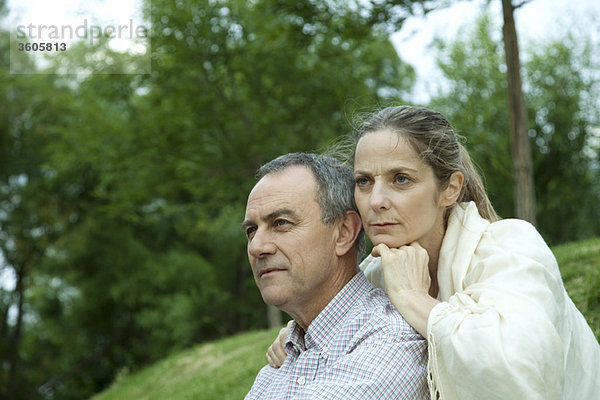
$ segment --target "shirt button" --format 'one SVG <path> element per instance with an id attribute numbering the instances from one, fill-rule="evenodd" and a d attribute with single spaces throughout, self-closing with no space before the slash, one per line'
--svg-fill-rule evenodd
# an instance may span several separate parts
<path id="1" fill-rule="evenodd" d="M 297 383 L 301 386 L 303 386 L 305 383 L 305 379 L 304 377 L 300 377 L 297 379 Z"/>

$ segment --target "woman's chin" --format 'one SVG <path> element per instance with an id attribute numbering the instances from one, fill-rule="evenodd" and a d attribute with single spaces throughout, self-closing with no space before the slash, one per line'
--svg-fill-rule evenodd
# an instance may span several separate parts
<path id="1" fill-rule="evenodd" d="M 372 242 L 374 247 L 380 244 L 384 244 L 389 248 L 399 248 L 409 244 L 402 242 L 402 241 L 391 238 L 378 238 L 380 239 L 372 240 Z"/>

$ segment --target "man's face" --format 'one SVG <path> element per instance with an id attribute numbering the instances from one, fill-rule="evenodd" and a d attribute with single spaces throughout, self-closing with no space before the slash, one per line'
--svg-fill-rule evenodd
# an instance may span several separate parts
<path id="1" fill-rule="evenodd" d="M 291 314 L 297 309 L 304 310 L 322 303 L 323 298 L 330 295 L 329 287 L 335 273 L 335 224 L 327 225 L 321 221 L 321 210 L 316 198 L 316 183 L 311 171 L 303 166 L 291 166 L 280 172 L 267 175 L 258 182 L 249 195 L 243 227 L 248 237 L 248 255 L 256 283 L 266 303 L 277 307 Z"/>

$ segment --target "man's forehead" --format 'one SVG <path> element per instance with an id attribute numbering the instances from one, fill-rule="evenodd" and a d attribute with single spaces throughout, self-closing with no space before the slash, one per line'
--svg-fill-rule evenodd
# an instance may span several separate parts
<path id="1" fill-rule="evenodd" d="M 248 198 L 246 213 L 253 211 L 269 212 L 269 209 L 277 209 L 284 208 L 293 209 L 312 201 L 316 201 L 316 183 L 312 174 L 306 167 L 300 166 L 293 166 L 278 172 L 265 175 L 253 188 Z"/>
<path id="2" fill-rule="evenodd" d="M 308 188 L 311 193 L 316 193 L 316 182 L 311 172 L 307 167 L 301 166 L 290 166 L 283 170 L 273 173 L 268 174 L 261 178 L 254 187 L 249 195 L 249 199 L 258 195 L 270 195 L 275 197 L 279 196 L 306 192 Z"/>

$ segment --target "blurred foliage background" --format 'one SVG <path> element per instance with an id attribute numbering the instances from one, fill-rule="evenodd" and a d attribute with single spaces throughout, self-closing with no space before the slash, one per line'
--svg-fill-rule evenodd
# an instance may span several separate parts
<path id="1" fill-rule="evenodd" d="M 322 150 L 340 136 L 350 133 L 356 116 L 386 104 L 411 103 L 410 93 L 415 81 L 414 69 L 399 58 L 388 38 L 408 16 L 446 5 L 448 1 L 391 0 L 353 1 L 331 0 L 232 0 L 182 1 L 151 0 L 143 3 L 152 38 L 152 73 L 144 75 L 104 74 L 116 64 L 136 63 L 135 56 L 114 52 L 104 41 L 91 45 L 80 42 L 45 72 L 60 71 L 61 64 L 95 58 L 86 75 L 10 74 L 8 33 L 3 31 L 0 49 L 0 275 L 15 283 L 0 286 L 0 392 L 12 399 L 82 399 L 106 387 L 120 371 L 137 369 L 182 348 L 238 332 L 266 327 L 266 310 L 247 265 L 244 236 L 239 227 L 257 166 L 285 152 Z M 598 45 L 581 32 L 566 32 L 563 38 L 523 47 L 524 80 L 535 169 L 538 227 L 548 242 L 556 244 L 600 235 L 600 117 Z M 456 38 L 438 39 L 432 49 L 446 80 L 427 105 L 444 113 L 467 139 L 467 146 L 485 176 L 490 195 L 501 217 L 514 216 L 512 165 L 510 159 L 504 58 L 499 25 L 485 11 L 479 20 L 467 22 Z M 0 13 L 6 14 L 6 5 L 0 0 Z"/>

